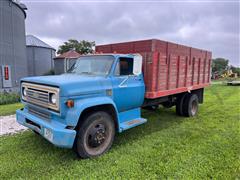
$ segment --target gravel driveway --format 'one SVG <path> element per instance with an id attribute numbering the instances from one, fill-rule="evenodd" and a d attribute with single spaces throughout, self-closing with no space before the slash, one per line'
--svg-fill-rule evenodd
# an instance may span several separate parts
<path id="1" fill-rule="evenodd" d="M 16 115 L 12 115 L 8 116 L 0 116 L 0 137 L 1 135 L 12 134 L 26 130 L 27 130 L 27 128 L 17 123 L 16 119 Z"/>

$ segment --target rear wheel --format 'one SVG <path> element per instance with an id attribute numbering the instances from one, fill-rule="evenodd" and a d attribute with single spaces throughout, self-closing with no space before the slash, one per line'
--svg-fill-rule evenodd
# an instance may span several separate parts
<path id="1" fill-rule="evenodd" d="M 191 117 L 197 115 L 198 111 L 198 106 L 199 102 L 198 97 L 196 94 L 187 94 L 186 98 L 184 98 L 182 109 L 183 111 L 183 115 L 187 117 Z"/>
<path id="2" fill-rule="evenodd" d="M 112 144 L 114 138 L 115 132 L 115 128 L 114 123 L 112 118 L 108 113 L 101 111 L 100 112 L 96 112 L 91 114 L 85 118 L 82 124 L 81 123 L 77 134 L 76 145 L 75 150 L 80 157 L 85 158 L 89 158 L 98 156 L 104 153 L 109 150 Z"/>
<path id="3" fill-rule="evenodd" d="M 178 96 L 176 102 L 176 114 L 182 116 L 183 114 L 183 104 L 184 98 L 185 98 L 187 94 L 183 94 L 183 95 Z"/>

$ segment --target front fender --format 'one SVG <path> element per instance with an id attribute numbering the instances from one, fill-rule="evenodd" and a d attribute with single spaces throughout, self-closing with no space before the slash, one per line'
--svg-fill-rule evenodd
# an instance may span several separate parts
<path id="1" fill-rule="evenodd" d="M 67 110 L 66 117 L 66 121 L 69 126 L 74 126 L 74 128 L 77 124 L 80 116 L 83 111 L 87 108 L 99 105 L 110 104 L 114 107 L 114 108 L 117 113 L 117 109 L 115 104 L 111 98 L 107 97 L 96 97 L 92 98 L 80 99 L 75 99 L 74 102 L 74 107 Z"/>

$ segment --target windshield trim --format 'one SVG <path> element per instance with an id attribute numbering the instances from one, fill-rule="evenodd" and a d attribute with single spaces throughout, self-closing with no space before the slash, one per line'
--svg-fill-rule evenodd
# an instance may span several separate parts
<path id="1" fill-rule="evenodd" d="M 75 74 L 79 75 L 94 76 L 109 76 L 111 74 L 114 64 L 114 63 L 116 59 L 114 55 L 108 54 L 104 54 L 102 55 L 82 55 L 78 58 L 76 59 L 74 64 L 67 70 L 66 74 Z M 101 74 L 89 73 L 85 72 L 87 73 L 81 72 L 83 73 L 70 72 L 70 71 L 74 66 L 78 60 L 79 60 L 83 57 L 98 57 L 101 56 L 106 56 L 111 57 L 114 59 L 109 59 L 112 61 L 110 67 L 109 65 L 109 69 L 106 74 Z"/>

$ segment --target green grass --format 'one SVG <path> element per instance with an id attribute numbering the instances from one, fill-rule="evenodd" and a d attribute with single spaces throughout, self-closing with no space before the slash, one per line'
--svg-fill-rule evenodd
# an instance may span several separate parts
<path id="1" fill-rule="evenodd" d="M 148 123 L 143 125 L 129 130 L 116 136 L 112 149 L 106 154 L 95 159 L 79 160 L 73 151 L 55 147 L 40 137 L 29 131 L 19 134 L 11 136 L 4 136 L 0 138 L 0 179 L 22 178 L 27 179 L 48 179 L 52 178 L 57 179 L 116 179 L 163 179 L 167 178 L 176 179 L 236 179 L 240 177 L 240 88 L 235 86 L 233 87 L 218 84 L 206 89 L 205 98 L 205 103 L 201 105 L 199 115 L 193 118 L 176 117 L 174 108 L 168 109 L 161 108 L 155 112 L 144 111 L 143 116 L 148 119 Z"/>
<path id="2" fill-rule="evenodd" d="M 0 116 L 4 116 L 8 115 L 15 114 L 16 110 L 21 108 L 24 106 L 20 103 L 13 103 L 15 104 L 0 105 Z"/>

